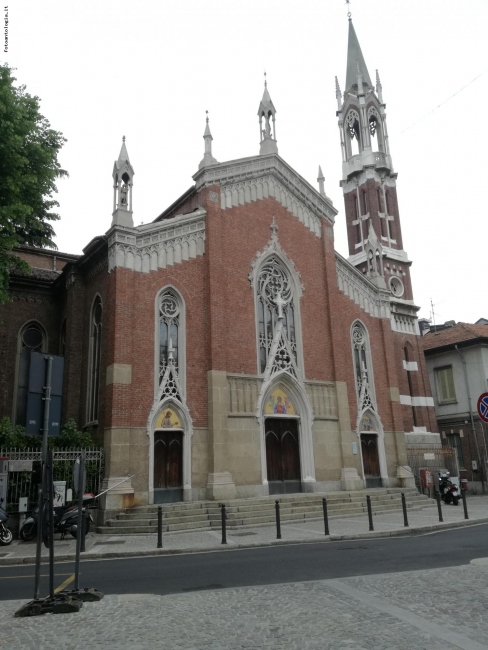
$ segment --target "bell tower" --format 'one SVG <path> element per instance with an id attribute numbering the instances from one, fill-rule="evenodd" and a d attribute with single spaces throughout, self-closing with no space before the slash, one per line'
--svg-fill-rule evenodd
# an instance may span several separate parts
<path id="1" fill-rule="evenodd" d="M 276 134 L 276 128 L 275 124 L 276 110 L 271 99 L 267 86 L 266 75 L 265 78 L 265 86 L 262 99 L 259 105 L 258 111 L 260 134 L 260 154 L 278 153 Z"/>
<path id="2" fill-rule="evenodd" d="M 122 137 L 122 145 L 118 159 L 114 164 L 113 173 L 114 188 L 113 205 L 113 213 L 112 226 L 117 225 L 122 226 L 133 227 L 132 195 L 134 171 L 130 162 L 125 142 L 125 136 Z"/>
<path id="3" fill-rule="evenodd" d="M 382 88 L 378 72 L 376 70 L 376 82 L 373 86 L 350 15 L 345 89 L 343 96 L 336 76 L 337 113 L 343 161 L 341 186 L 343 190 L 349 248 L 349 262 L 380 287 L 388 289 L 397 298 L 411 302 L 413 298 L 410 277 L 410 262 L 403 246 L 396 187 L 397 175 L 394 170 L 390 153 L 386 119 L 386 105 L 383 101 Z M 382 260 L 377 260 L 372 266 L 371 255 L 373 248 L 377 257 L 381 256 Z"/>

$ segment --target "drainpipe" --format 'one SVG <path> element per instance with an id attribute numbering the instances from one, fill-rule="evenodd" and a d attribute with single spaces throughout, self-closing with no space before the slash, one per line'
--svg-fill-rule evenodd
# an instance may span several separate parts
<path id="1" fill-rule="evenodd" d="M 481 473 L 481 477 L 482 491 L 485 495 L 484 467 L 481 462 L 481 458 L 480 453 L 473 416 L 472 407 L 472 402 L 469 387 L 467 370 L 466 366 L 466 362 L 462 353 L 459 349 L 457 344 L 455 344 L 455 348 L 458 353 L 459 354 L 463 364 L 465 383 L 467 394 L 470 419 L 471 420 L 472 432 L 474 438 L 479 467 Z"/>

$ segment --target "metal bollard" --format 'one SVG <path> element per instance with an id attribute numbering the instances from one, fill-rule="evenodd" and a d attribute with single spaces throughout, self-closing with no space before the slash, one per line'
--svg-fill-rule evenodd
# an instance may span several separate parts
<path id="1" fill-rule="evenodd" d="M 467 507 L 467 502 L 466 498 L 467 494 L 467 491 L 465 490 L 462 495 L 463 506 L 464 510 L 464 516 L 465 520 L 469 519 Z"/>
<path id="2" fill-rule="evenodd" d="M 325 534 L 326 536 L 330 534 L 329 531 L 328 515 L 327 508 L 327 502 L 326 498 L 323 498 L 323 508 L 324 524 Z"/>
<path id="3" fill-rule="evenodd" d="M 367 507 L 369 523 L 369 531 L 374 531 L 373 520 L 371 505 L 371 498 L 368 494 L 366 497 L 367 501 Z"/>
<path id="4" fill-rule="evenodd" d="M 87 514 L 85 509 L 83 509 L 82 512 L 82 518 L 81 535 L 81 539 L 80 552 L 84 552 L 86 551 L 85 542 L 86 520 L 86 518 Z"/>
<path id="5" fill-rule="evenodd" d="M 436 498 L 438 510 L 439 518 L 439 522 L 443 522 L 442 510 L 441 503 L 441 496 L 439 491 L 437 489 L 436 494 Z"/>
<path id="6" fill-rule="evenodd" d="M 162 506 L 158 506 L 158 510 L 157 531 L 158 539 L 157 544 L 157 548 L 162 548 L 163 544 L 162 543 Z"/>
<path id="7" fill-rule="evenodd" d="M 222 544 L 227 544 L 226 533 L 226 508 L 225 504 L 220 505 L 221 509 L 221 513 L 222 533 Z"/>
<path id="8" fill-rule="evenodd" d="M 282 538 L 281 533 L 280 512 L 280 503 L 277 499 L 275 502 L 276 520 L 277 535 L 277 539 L 281 539 Z"/>
<path id="9" fill-rule="evenodd" d="M 409 527 L 407 512 L 406 500 L 405 495 L 404 493 L 401 493 L 401 497 L 403 513 L 404 521 L 404 527 Z"/>

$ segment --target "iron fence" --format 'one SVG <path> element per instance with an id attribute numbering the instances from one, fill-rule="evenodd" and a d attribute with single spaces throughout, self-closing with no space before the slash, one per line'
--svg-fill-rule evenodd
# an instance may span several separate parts
<path id="1" fill-rule="evenodd" d="M 408 463 L 415 478 L 415 482 L 418 489 L 423 493 L 425 490 L 421 483 L 420 474 L 420 470 L 427 469 L 433 472 L 449 471 L 452 476 L 459 476 L 459 471 L 455 449 L 429 445 L 420 445 L 416 447 L 407 447 L 407 455 Z"/>
<path id="2" fill-rule="evenodd" d="M 7 500 L 7 507 L 10 512 L 18 512 L 19 498 L 28 497 L 28 510 L 34 508 L 37 502 L 38 489 L 41 479 L 41 451 L 37 449 L 27 449 L 5 448 L 0 450 L 0 455 L 9 458 L 9 466 Z M 101 486 L 104 475 L 104 452 L 102 448 L 89 448 L 83 450 L 85 454 L 86 482 L 86 492 L 90 492 L 96 495 L 101 491 Z M 55 481 L 66 481 L 66 490 L 71 489 L 74 493 L 73 476 L 73 466 L 75 461 L 80 455 L 82 450 L 58 449 L 53 452 L 54 461 L 53 472 Z M 97 499 L 92 507 L 98 507 Z"/>

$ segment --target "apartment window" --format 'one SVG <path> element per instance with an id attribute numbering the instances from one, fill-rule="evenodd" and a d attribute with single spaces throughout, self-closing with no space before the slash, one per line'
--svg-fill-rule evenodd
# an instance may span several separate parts
<path id="1" fill-rule="evenodd" d="M 438 398 L 439 404 L 457 402 L 456 397 L 452 366 L 435 369 L 435 373 Z"/>

